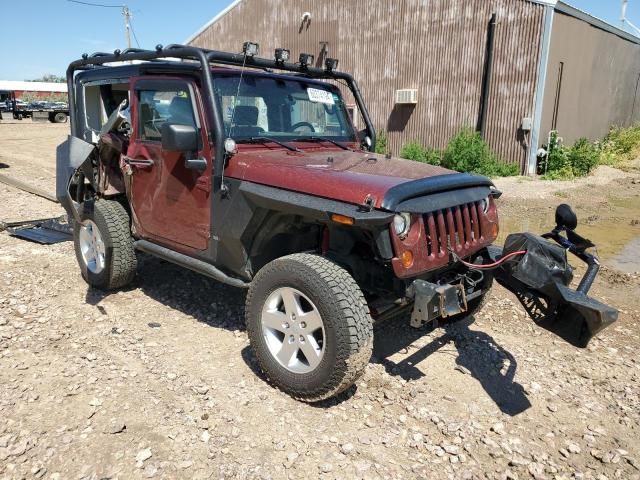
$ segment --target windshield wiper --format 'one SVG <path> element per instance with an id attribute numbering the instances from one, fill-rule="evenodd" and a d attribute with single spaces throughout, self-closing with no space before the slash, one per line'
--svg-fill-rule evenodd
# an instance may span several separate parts
<path id="1" fill-rule="evenodd" d="M 253 143 L 265 143 L 270 142 L 275 143 L 291 151 L 302 152 L 302 150 L 296 147 L 290 146 L 285 143 L 275 139 L 267 137 L 252 137 L 248 140 L 239 140 L 238 143 L 248 142 Z"/>
<path id="2" fill-rule="evenodd" d="M 351 151 L 352 149 L 334 140 L 328 138 L 312 136 L 308 136 L 304 137 L 299 137 L 292 140 L 293 141 L 313 141 L 318 142 L 325 141 L 333 144 L 339 147 L 344 150 L 349 150 Z"/>

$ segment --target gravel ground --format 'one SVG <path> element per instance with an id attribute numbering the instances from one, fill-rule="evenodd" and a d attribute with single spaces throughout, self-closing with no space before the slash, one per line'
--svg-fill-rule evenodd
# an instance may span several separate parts
<path id="1" fill-rule="evenodd" d="M 244 293 L 146 256 L 133 287 L 108 295 L 88 288 L 80 277 L 70 242 L 46 247 L 0 234 L 0 243 L 0 479 L 273 478 L 370 479 L 640 479 L 640 444 L 639 275 L 606 268 L 594 287 L 594 295 L 622 309 L 619 322 L 581 351 L 572 347 L 531 323 L 513 296 L 497 286 L 486 308 L 477 317 L 444 328 L 415 330 L 401 323 L 377 326 L 374 357 L 361 381 L 343 397 L 312 406 L 297 402 L 271 387 L 257 371 L 243 325 Z M 65 138 L 66 126 L 0 124 L 0 171 L 53 191 L 54 146 Z M 625 176 L 604 184 L 571 189 L 562 200 L 578 203 L 579 211 L 598 211 L 601 218 L 618 218 L 617 197 L 638 198 L 637 178 Z M 14 220 L 59 214 L 59 206 L 0 184 L 0 220 Z M 515 192 L 520 184 L 513 182 L 500 204 L 509 215 L 532 215 Z M 552 213 L 553 195 L 544 214 Z"/>

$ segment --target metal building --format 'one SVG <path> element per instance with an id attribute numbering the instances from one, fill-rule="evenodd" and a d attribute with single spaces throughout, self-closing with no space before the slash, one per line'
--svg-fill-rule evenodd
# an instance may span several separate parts
<path id="1" fill-rule="evenodd" d="M 290 48 L 295 59 L 300 52 L 313 53 L 319 66 L 328 57 L 339 58 L 339 69 L 352 73 L 359 83 L 376 128 L 387 132 L 391 149 L 396 154 L 404 143 L 415 141 L 436 148 L 443 148 L 454 134 L 464 127 L 478 128 L 502 161 L 520 164 L 523 172 L 534 173 L 538 147 L 546 141 L 549 130 L 557 128 L 568 141 L 583 136 L 597 138 L 605 135 L 611 124 L 627 125 L 640 119 L 640 105 L 636 105 L 640 74 L 640 39 L 564 3 L 554 0 L 236 0 L 186 41 L 190 44 L 211 49 L 238 51 L 245 40 L 260 42 L 263 57 L 278 47 Z"/>

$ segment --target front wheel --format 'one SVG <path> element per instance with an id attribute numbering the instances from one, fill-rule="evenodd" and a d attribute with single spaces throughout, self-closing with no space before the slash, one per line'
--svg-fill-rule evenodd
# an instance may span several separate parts
<path id="1" fill-rule="evenodd" d="M 337 395 L 350 387 L 362 374 L 371 356 L 373 329 L 368 307 L 359 286 L 347 271 L 326 258 L 309 254 L 294 254 L 273 261 L 261 269 L 251 283 L 246 304 L 246 318 L 248 335 L 260 367 L 274 385 L 294 397 L 307 402 L 316 402 Z"/>
<path id="2" fill-rule="evenodd" d="M 136 256 L 130 231 L 129 216 L 124 207 L 118 201 L 102 200 L 85 202 L 80 222 L 74 222 L 74 245 L 77 259 L 84 279 L 90 286 L 105 290 L 115 289 L 125 286 L 131 282 L 135 276 L 136 270 Z"/>

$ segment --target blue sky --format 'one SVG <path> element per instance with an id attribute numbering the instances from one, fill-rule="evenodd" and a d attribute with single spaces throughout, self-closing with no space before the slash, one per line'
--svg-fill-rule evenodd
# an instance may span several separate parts
<path id="1" fill-rule="evenodd" d="M 0 33 L 0 80 L 21 80 L 35 78 L 47 73 L 63 75 L 68 63 L 84 52 L 111 51 L 125 46 L 123 19 L 119 8 L 99 8 L 70 3 L 66 0 L 0 0 L 3 4 L 2 9 Z M 165 44 L 182 42 L 215 15 L 229 4 L 232 0 L 125 0 L 134 16 L 132 23 L 138 40 L 143 48 L 150 48 L 159 43 Z M 619 26 L 620 0 L 568 0 L 575 6 Z M 640 24 L 640 0 L 630 0 L 628 15 L 635 24 Z M 119 4 L 123 0 L 86 0 L 94 3 Z"/>

